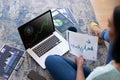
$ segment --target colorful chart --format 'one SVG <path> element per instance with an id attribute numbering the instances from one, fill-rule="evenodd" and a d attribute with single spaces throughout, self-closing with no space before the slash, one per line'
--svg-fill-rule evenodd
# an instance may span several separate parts
<path id="1" fill-rule="evenodd" d="M 63 24 L 62 20 L 58 19 L 55 19 L 54 21 L 54 25 L 58 27 L 64 26 L 63 25 Z"/>

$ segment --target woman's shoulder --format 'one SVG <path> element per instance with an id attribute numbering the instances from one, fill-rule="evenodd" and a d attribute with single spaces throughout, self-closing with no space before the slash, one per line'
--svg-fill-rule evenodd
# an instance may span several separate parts
<path id="1" fill-rule="evenodd" d="M 92 73 L 91 71 L 91 73 L 86 80 L 100 80 L 98 79 L 103 80 L 110 79 L 110 77 L 111 77 L 113 78 L 111 80 L 115 80 L 117 79 L 113 79 L 114 77 L 111 76 L 114 76 L 117 78 L 117 77 L 120 78 L 120 73 L 117 72 L 115 68 L 115 67 L 110 64 L 107 64 L 107 65 L 95 68 L 93 71 Z"/>

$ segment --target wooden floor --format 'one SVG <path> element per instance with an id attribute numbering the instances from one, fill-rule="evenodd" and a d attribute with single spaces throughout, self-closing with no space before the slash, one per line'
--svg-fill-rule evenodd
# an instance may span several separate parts
<path id="1" fill-rule="evenodd" d="M 108 22 L 108 18 L 112 15 L 114 7 L 120 4 L 120 0 L 91 0 L 95 13 L 97 19 L 100 25 L 100 26 L 102 29 L 107 28 Z M 108 43 L 105 42 L 107 47 L 108 49 Z"/>
<path id="2" fill-rule="evenodd" d="M 110 16 L 111 14 L 112 16 L 113 10 L 115 6 L 120 4 L 120 0 L 91 0 L 92 2 L 93 7 L 95 12 L 95 14 L 99 23 L 101 26 L 101 28 L 106 28 L 107 27 L 107 23 L 108 19 Z"/>

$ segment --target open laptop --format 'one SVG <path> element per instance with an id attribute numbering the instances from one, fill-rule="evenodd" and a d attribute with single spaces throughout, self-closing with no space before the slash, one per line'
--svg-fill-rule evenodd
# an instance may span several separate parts
<path id="1" fill-rule="evenodd" d="M 60 55 L 60 56 L 66 53 L 69 49 L 68 42 L 60 35 L 55 31 L 55 28 L 53 22 L 51 11 L 50 10 L 46 12 L 32 20 L 23 25 L 18 28 L 19 33 L 22 39 L 24 45 L 26 49 L 27 53 L 29 53 L 36 62 L 44 69 L 46 68 L 45 65 L 45 60 L 47 56 L 57 54 L 55 55 Z"/>

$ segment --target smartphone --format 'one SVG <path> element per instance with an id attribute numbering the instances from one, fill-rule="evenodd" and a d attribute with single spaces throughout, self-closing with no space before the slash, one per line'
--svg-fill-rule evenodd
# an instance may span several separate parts
<path id="1" fill-rule="evenodd" d="M 38 73 L 33 70 L 31 70 L 28 75 L 28 78 L 32 80 L 47 80 L 42 76 L 38 74 Z"/>

